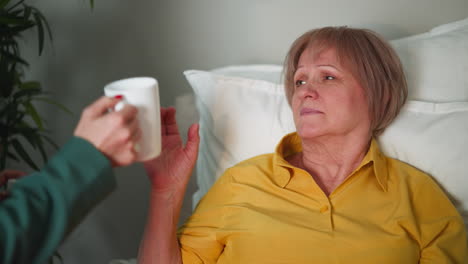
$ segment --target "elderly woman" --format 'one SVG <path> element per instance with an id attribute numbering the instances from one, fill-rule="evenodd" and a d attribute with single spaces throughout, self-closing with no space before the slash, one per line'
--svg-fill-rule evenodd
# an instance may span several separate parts
<path id="1" fill-rule="evenodd" d="M 291 106 L 297 132 L 285 136 L 277 147 L 275 153 L 258 156 L 245 161 L 227 170 L 200 202 L 193 214 L 176 235 L 176 226 L 185 188 L 196 158 L 198 146 L 197 125 L 190 127 L 187 145 L 183 148 L 175 122 L 175 109 L 163 109 L 165 146 L 161 158 L 145 163 L 152 185 L 151 200 L 148 223 L 139 254 L 139 263 L 393 263 L 468 263 L 466 235 L 461 217 L 440 188 L 428 175 L 405 163 L 386 157 L 379 149 L 376 139 L 398 114 L 407 97 L 407 86 L 399 59 L 390 46 L 372 31 L 342 27 L 327 27 L 305 33 L 292 45 L 285 62 L 285 86 L 287 98 Z"/>

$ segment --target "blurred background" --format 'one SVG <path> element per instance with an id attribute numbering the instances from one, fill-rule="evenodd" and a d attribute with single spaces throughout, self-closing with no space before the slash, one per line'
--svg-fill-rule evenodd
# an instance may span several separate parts
<path id="1" fill-rule="evenodd" d="M 424 32 L 438 25 L 462 19 L 468 17 L 468 0 L 393 0 L 330 0 L 326 1 L 312 0 L 167 0 L 96 0 L 94 9 L 90 8 L 88 0 L 29 0 L 28 3 L 39 8 L 48 20 L 54 37 L 53 44 L 48 43 L 42 56 L 37 56 L 36 32 L 29 32 L 22 43 L 22 53 L 31 64 L 25 79 L 40 81 L 52 98 L 60 102 L 74 112 L 73 117 L 50 106 L 37 104 L 40 112 L 46 118 L 53 137 L 59 145 L 64 144 L 70 137 L 84 107 L 103 94 L 103 85 L 114 80 L 138 76 L 150 76 L 159 79 L 161 106 L 175 105 L 177 98 L 192 92 L 182 73 L 186 69 L 208 70 L 222 66 L 244 64 L 281 64 L 289 46 L 295 38 L 311 28 L 332 25 L 345 25 L 370 28 L 380 33 L 389 40 Z M 118 189 L 98 206 L 67 238 L 59 250 L 65 264 L 86 263 L 106 263 L 115 258 L 132 258 L 137 255 L 138 245 L 144 228 L 149 190 L 147 179 L 140 164 L 117 169 Z M 193 180 L 188 189 L 182 214 L 182 221 L 191 213 L 191 194 L 197 189 Z"/>

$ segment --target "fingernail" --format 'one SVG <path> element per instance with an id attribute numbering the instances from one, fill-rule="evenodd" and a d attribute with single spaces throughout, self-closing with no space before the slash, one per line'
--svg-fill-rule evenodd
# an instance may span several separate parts
<path id="1" fill-rule="evenodd" d="M 117 95 L 113 97 L 116 99 L 122 99 L 123 97 L 123 95 Z"/>

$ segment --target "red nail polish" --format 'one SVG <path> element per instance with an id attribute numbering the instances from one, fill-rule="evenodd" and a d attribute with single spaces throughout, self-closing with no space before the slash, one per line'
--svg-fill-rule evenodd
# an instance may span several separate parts
<path id="1" fill-rule="evenodd" d="M 117 95 L 113 97 L 116 99 L 122 99 L 123 97 L 123 95 Z"/>

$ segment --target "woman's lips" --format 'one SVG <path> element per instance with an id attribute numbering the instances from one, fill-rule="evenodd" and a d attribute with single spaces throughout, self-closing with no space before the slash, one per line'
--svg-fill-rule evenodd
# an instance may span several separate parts
<path id="1" fill-rule="evenodd" d="M 317 114 L 321 114 L 324 113 L 316 109 L 312 108 L 303 108 L 300 110 L 300 114 L 301 116 L 304 115 Z"/>

